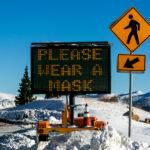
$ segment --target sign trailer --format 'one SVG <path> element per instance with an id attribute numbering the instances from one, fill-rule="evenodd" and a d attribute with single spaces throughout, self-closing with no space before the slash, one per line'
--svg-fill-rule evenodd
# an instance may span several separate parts
<path id="1" fill-rule="evenodd" d="M 74 94 L 98 93 L 110 93 L 111 89 L 110 60 L 110 45 L 106 42 L 72 42 L 68 43 L 32 43 L 31 50 L 31 73 L 32 89 L 33 93 L 41 94 L 48 93 L 56 93 L 60 95 L 73 93 Z"/>

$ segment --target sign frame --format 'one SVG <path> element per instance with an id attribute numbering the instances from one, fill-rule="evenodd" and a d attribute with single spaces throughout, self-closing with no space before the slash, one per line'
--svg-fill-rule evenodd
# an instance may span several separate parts
<path id="1" fill-rule="evenodd" d="M 76 95 L 79 94 L 91 94 L 89 93 L 96 94 L 104 94 L 111 93 L 111 65 L 110 48 L 110 44 L 107 42 L 62 42 L 52 42 L 50 43 L 32 43 L 31 46 L 31 88 L 33 93 L 36 94 L 44 94 L 51 93 L 61 95 L 71 94 L 71 93 Z M 36 89 L 34 85 L 34 82 L 36 79 L 34 75 L 35 69 L 34 65 L 34 61 L 33 59 L 35 56 L 34 51 L 37 47 L 40 48 L 54 47 L 59 47 L 60 44 L 62 48 L 63 47 L 69 47 L 71 46 L 72 48 L 77 46 L 78 45 L 82 47 L 86 46 L 93 47 L 105 47 L 103 48 L 108 49 L 108 59 L 109 59 L 107 63 L 108 63 L 107 65 L 108 69 L 107 70 L 108 74 L 106 78 L 108 79 L 107 84 L 108 85 L 105 85 L 107 90 L 96 89 L 98 90 L 96 91 L 70 91 L 72 92 L 64 91 L 51 91 L 51 92 L 45 89 Z"/>

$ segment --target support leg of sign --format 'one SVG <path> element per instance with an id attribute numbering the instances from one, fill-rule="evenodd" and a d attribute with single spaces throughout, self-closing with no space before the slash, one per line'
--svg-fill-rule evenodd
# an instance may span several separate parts
<path id="1" fill-rule="evenodd" d="M 74 108 L 75 102 L 75 98 L 73 94 L 70 94 L 69 101 L 70 108 L 71 114 L 71 125 L 75 124 L 74 123 Z"/>
<path id="2" fill-rule="evenodd" d="M 68 100 L 68 95 L 66 95 L 66 104 L 68 108 L 68 103 L 69 105 Z"/>
<path id="3" fill-rule="evenodd" d="M 128 137 L 131 137 L 131 128 L 132 114 L 132 71 L 130 71 L 129 74 L 129 126 L 128 133 Z M 133 54 L 131 53 L 130 53 L 131 55 Z"/>

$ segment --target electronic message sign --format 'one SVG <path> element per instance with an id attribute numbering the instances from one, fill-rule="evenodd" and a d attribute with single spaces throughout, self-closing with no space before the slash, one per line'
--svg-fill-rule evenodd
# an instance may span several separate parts
<path id="1" fill-rule="evenodd" d="M 33 93 L 37 94 L 48 93 L 68 94 L 72 93 L 75 94 L 98 93 L 110 93 L 111 88 L 110 61 L 110 45 L 106 42 L 71 42 L 69 43 L 32 43 L 31 50 L 31 77 L 32 89 Z"/>

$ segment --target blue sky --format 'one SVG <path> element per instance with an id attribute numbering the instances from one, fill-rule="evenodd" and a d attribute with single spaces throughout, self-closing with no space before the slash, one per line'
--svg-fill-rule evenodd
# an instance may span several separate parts
<path id="1" fill-rule="evenodd" d="M 30 70 L 30 47 L 32 42 L 46 42 L 59 41 L 63 42 L 72 41 L 107 41 L 112 44 L 111 52 L 112 84 L 112 92 L 117 93 L 123 93 L 128 92 L 128 73 L 117 73 L 116 69 L 117 57 L 118 54 L 125 54 L 129 53 L 126 49 L 114 35 L 109 29 L 110 24 L 131 7 L 135 7 L 149 23 L 150 21 L 149 0 L 80 0 L 28 0 L 24 1 L 16 0 L 6 0 L 4 1 L 0 1 L 0 92 L 5 92 L 17 94 L 19 83 L 23 75 L 25 66 L 28 65 Z M 150 39 L 147 39 L 135 52 L 135 54 L 143 54 L 147 56 L 146 65 L 146 70 L 144 74 L 133 74 L 133 90 L 140 90 L 144 92 L 150 92 Z"/>

